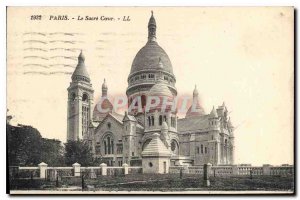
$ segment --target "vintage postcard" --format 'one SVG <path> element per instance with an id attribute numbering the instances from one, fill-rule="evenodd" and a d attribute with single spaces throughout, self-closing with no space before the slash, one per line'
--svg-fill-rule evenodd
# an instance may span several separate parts
<path id="1" fill-rule="evenodd" d="M 7 118 L 6 123 L 7 145 L 8 193 L 13 194 L 247 194 L 295 194 L 294 141 L 294 7 L 7 7 Z"/>

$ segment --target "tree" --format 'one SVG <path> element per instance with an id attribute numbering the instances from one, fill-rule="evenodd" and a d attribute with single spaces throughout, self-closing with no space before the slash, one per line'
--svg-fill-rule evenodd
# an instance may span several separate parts
<path id="1" fill-rule="evenodd" d="M 22 125 L 14 126 L 7 124 L 7 141 L 8 149 L 7 147 L 9 164 L 10 166 L 15 165 L 36 166 L 41 161 L 40 157 L 41 153 L 41 140 L 42 138 L 39 132 L 34 128 L 30 126 L 26 126 Z"/>
<path id="2" fill-rule="evenodd" d="M 7 134 L 7 152 L 8 162 L 9 166 L 35 166 L 42 162 L 44 162 L 51 166 L 60 166 L 64 164 L 63 153 L 63 147 L 60 141 L 56 140 L 43 138 L 38 130 L 32 127 L 18 124 L 18 126 L 13 126 L 8 123 L 6 124 Z"/>
<path id="3" fill-rule="evenodd" d="M 66 143 L 65 144 L 65 161 L 66 165 L 71 165 L 75 163 L 76 162 L 84 166 L 88 166 L 93 164 L 93 155 L 89 146 L 88 143 L 85 142 L 81 140 L 76 141 L 72 141 L 70 140 Z"/>
<path id="4" fill-rule="evenodd" d="M 59 140 L 53 139 L 42 138 L 41 147 L 41 158 L 43 161 L 51 166 L 61 166 L 65 165 L 64 160 L 64 148 Z"/>

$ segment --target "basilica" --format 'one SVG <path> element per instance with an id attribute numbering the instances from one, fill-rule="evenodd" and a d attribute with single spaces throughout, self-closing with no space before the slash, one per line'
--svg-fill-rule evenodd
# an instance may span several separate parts
<path id="1" fill-rule="evenodd" d="M 101 158 L 108 166 L 121 166 L 125 163 L 131 166 L 142 166 L 150 170 L 165 170 L 169 166 L 187 165 L 191 166 L 209 163 L 213 165 L 229 165 L 234 163 L 234 128 L 232 124 L 225 104 L 212 108 L 209 114 L 205 112 L 199 100 L 197 88 L 195 87 L 192 96 L 193 101 L 184 118 L 178 118 L 177 111 L 168 107 L 163 112 L 161 103 L 150 109 L 131 109 L 122 114 L 117 113 L 108 97 L 108 86 L 106 81 L 103 82 L 101 108 L 106 108 L 104 113 L 94 101 L 94 92 L 85 63 L 85 58 L 82 51 L 78 58 L 78 63 L 72 75 L 72 80 L 68 89 L 67 134 L 67 140 L 83 140 L 89 143 L 95 158 Z M 128 85 L 126 92 L 129 106 L 139 96 L 143 108 L 147 101 L 147 97 L 152 96 L 172 100 L 177 96 L 176 81 L 171 61 L 164 49 L 158 45 L 156 34 L 157 24 L 152 12 L 148 25 L 148 42 L 137 53 L 132 63 L 130 72 L 127 79 Z"/>

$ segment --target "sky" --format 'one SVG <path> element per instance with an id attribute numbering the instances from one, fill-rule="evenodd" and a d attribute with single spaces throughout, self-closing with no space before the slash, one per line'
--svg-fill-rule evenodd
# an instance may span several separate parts
<path id="1" fill-rule="evenodd" d="M 179 95 L 191 95 L 196 84 L 206 113 L 225 102 L 235 129 L 236 163 L 250 163 L 254 165 L 269 164 L 277 165 L 286 163 L 293 164 L 293 119 L 294 101 L 293 36 L 294 32 L 293 9 L 289 7 L 261 7 L 235 8 L 183 7 L 91 7 L 77 8 L 73 7 L 29 8 L 21 7 L 19 8 L 8 8 L 7 57 L 7 108 L 14 117 L 12 123 L 31 125 L 39 130 L 43 137 L 59 139 L 65 143 L 67 132 L 67 89 L 71 80 L 71 75 L 77 65 L 77 57 L 82 48 L 85 58 L 85 62 L 95 91 L 94 95 L 95 103 L 101 94 L 101 87 L 104 77 L 107 82 L 109 95 L 125 95 L 128 75 L 135 55 L 147 42 L 147 23 L 153 9 L 157 25 L 157 42 L 168 54 L 173 66 L 173 71 L 177 79 L 176 86 Z M 97 16 L 114 17 L 115 21 L 95 21 L 77 20 L 78 16 Z M 50 16 L 68 15 L 69 20 L 49 20 Z M 41 20 L 31 20 L 31 15 L 41 15 Z M 129 16 L 130 21 L 122 21 L 124 16 Z"/>

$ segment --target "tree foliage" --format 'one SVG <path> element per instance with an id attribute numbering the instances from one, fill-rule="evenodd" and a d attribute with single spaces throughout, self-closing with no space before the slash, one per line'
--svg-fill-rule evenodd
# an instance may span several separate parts
<path id="1" fill-rule="evenodd" d="M 66 143 L 65 144 L 65 164 L 69 166 L 77 162 L 83 166 L 88 166 L 93 164 L 93 155 L 89 146 L 88 143 L 85 142 L 81 140 L 76 141 L 72 141 L 70 140 Z"/>
<path id="2" fill-rule="evenodd" d="M 35 166 L 42 162 L 44 162 L 52 166 L 58 166 L 64 164 L 63 159 L 63 147 L 59 140 L 54 140 L 42 138 L 40 132 L 36 129 L 30 126 L 21 125 L 13 126 L 7 123 L 7 148 L 8 164 L 11 166 Z"/>

